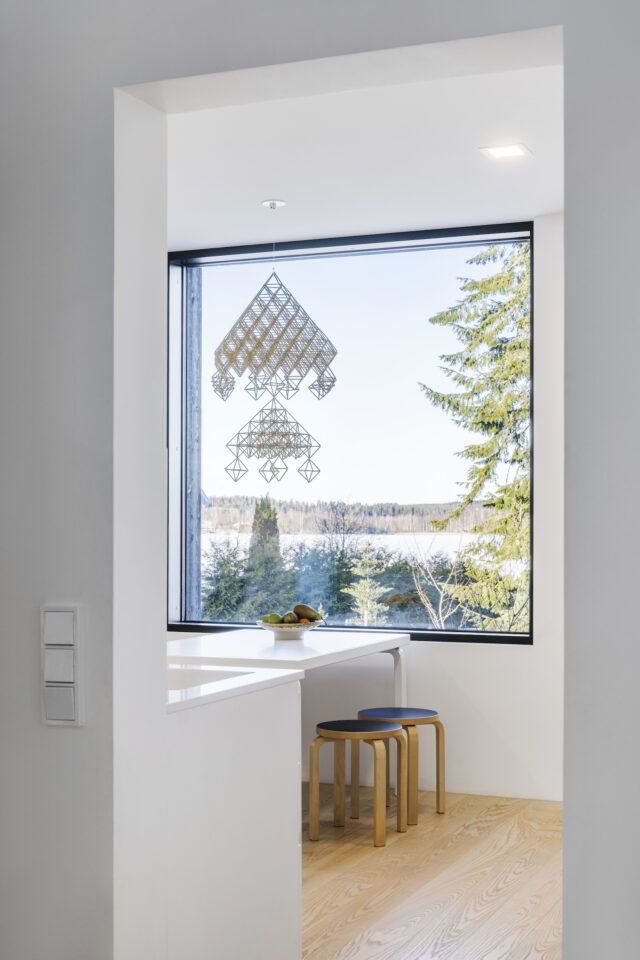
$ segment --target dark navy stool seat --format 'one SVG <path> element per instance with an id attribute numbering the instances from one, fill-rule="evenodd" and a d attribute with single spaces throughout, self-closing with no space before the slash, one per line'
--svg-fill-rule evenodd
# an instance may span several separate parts
<path id="1" fill-rule="evenodd" d="M 359 718 L 369 718 L 401 723 L 405 722 L 416 723 L 432 719 L 438 716 L 438 712 L 434 710 L 415 708 L 391 707 L 383 708 L 371 708 L 358 711 Z"/>
<path id="2" fill-rule="evenodd" d="M 344 720 L 327 721 L 316 724 L 317 735 L 310 748 L 309 819 L 309 839 L 316 841 L 319 836 L 319 752 L 323 744 L 333 742 L 334 760 L 334 781 L 333 785 L 334 815 L 334 826 L 345 826 L 345 780 L 346 740 L 351 741 L 352 767 L 354 752 L 359 756 L 359 744 L 363 741 L 372 747 L 374 755 L 374 846 L 384 846 L 386 842 L 386 799 L 388 776 L 388 746 L 390 739 L 395 739 L 398 747 L 398 777 L 397 832 L 407 832 L 407 745 L 401 723 L 370 718 L 355 718 Z M 351 800 L 351 817 L 356 820 L 359 816 L 359 777 L 354 781 L 352 775 Z"/>
<path id="3" fill-rule="evenodd" d="M 319 735 L 323 735 L 323 732 L 340 733 L 348 734 L 349 739 L 356 736 L 360 736 L 364 738 L 373 734 L 392 734 L 400 732 L 402 728 L 399 722 L 370 719 L 359 719 L 328 721 L 317 724 L 316 730 Z"/>
<path id="4" fill-rule="evenodd" d="M 373 721 L 396 722 L 401 724 L 407 736 L 408 750 L 408 824 L 413 825 L 418 823 L 418 772 L 419 754 L 418 725 L 433 725 L 436 736 L 436 792 L 438 813 L 445 813 L 445 749 L 444 728 L 437 711 L 429 709 L 405 707 L 374 707 L 358 711 L 358 717 Z M 358 774 L 356 758 L 352 764 L 352 780 Z"/>

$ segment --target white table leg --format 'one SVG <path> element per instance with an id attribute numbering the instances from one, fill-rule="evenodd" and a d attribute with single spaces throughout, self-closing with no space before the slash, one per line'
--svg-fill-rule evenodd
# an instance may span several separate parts
<path id="1" fill-rule="evenodd" d="M 407 707 L 407 691 L 406 666 L 403 648 L 396 648 L 389 651 L 394 661 L 394 706 L 399 707 Z M 392 785 L 396 788 L 396 773 L 393 769 L 391 776 Z M 397 790 L 395 792 L 397 796 Z"/>
<path id="2" fill-rule="evenodd" d="M 393 658 L 394 662 L 394 706 L 399 707 L 407 707 L 407 690 L 406 667 L 403 648 L 397 648 L 389 651 Z"/>

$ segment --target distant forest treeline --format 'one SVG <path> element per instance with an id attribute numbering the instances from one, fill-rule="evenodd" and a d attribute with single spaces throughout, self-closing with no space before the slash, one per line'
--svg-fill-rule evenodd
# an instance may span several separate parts
<path id="1" fill-rule="evenodd" d="M 336 509 L 339 509 L 343 530 L 352 533 L 370 534 L 433 533 L 433 520 L 441 520 L 454 509 L 456 503 L 414 504 L 382 503 L 370 504 L 339 504 L 335 502 L 305 502 L 274 499 L 280 534 L 316 534 L 335 530 Z M 252 525 L 257 498 L 243 496 L 209 497 L 209 505 L 202 504 L 202 526 L 205 531 L 250 533 Z M 478 502 L 466 507 L 458 518 L 450 520 L 446 528 L 447 532 L 469 532 L 473 527 L 486 521 L 489 510 Z"/>

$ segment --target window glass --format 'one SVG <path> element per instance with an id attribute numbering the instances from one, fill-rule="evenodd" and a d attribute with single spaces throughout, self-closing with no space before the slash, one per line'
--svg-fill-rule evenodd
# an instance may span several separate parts
<path id="1" fill-rule="evenodd" d="M 183 620 L 253 624 L 267 614 L 283 614 L 302 602 L 320 612 L 330 625 L 468 634 L 489 632 L 525 636 L 530 631 L 530 239 L 521 233 L 516 236 L 470 238 L 424 243 L 397 241 L 344 248 L 305 249 L 209 257 L 205 263 L 185 267 L 183 458 Z"/>

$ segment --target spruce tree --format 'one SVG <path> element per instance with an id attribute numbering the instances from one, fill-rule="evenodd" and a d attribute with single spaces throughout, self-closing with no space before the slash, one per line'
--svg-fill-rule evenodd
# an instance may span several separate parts
<path id="1" fill-rule="evenodd" d="M 354 577 L 353 586 L 342 588 L 341 592 L 353 596 L 355 603 L 356 618 L 347 620 L 346 624 L 357 624 L 365 626 L 385 623 L 388 615 L 388 605 L 379 602 L 381 597 L 389 592 L 387 587 L 381 586 L 376 576 L 384 572 L 384 566 L 375 556 L 371 546 L 368 542 L 363 549 L 360 557 L 353 560 L 351 564 Z"/>
<path id="2" fill-rule="evenodd" d="M 282 567 L 279 537 L 278 518 L 276 509 L 268 494 L 255 503 L 247 569 L 258 571 L 265 568 Z"/>
<path id="3" fill-rule="evenodd" d="M 222 543 L 213 544 L 206 558 L 206 566 L 203 572 L 202 620 L 233 620 L 244 597 L 245 585 L 245 567 L 246 559 L 238 543 L 228 539 Z"/>
<path id="4" fill-rule="evenodd" d="M 530 511 L 530 252 L 528 241 L 489 246 L 467 262 L 483 267 L 495 263 L 497 270 L 479 278 L 462 280 L 463 297 L 457 304 L 429 319 L 434 324 L 452 329 L 462 346 L 461 351 L 442 356 L 443 370 L 457 389 L 449 393 L 420 384 L 428 399 L 447 413 L 457 424 L 480 435 L 479 441 L 469 444 L 458 454 L 469 462 L 464 495 L 447 517 L 433 525 L 442 529 L 468 505 L 479 498 L 488 509 L 487 519 L 472 528 L 478 539 L 461 554 L 467 576 L 465 584 L 454 588 L 455 594 L 469 606 L 477 625 L 484 629 L 526 631 L 529 619 Z"/>
<path id="5" fill-rule="evenodd" d="M 252 622 L 269 613 L 277 613 L 281 615 L 289 609 L 294 602 L 295 571 L 285 567 L 280 549 L 278 518 L 275 506 L 267 494 L 255 503 L 251 537 L 247 561 L 243 601 L 238 610 L 237 619 Z"/>

